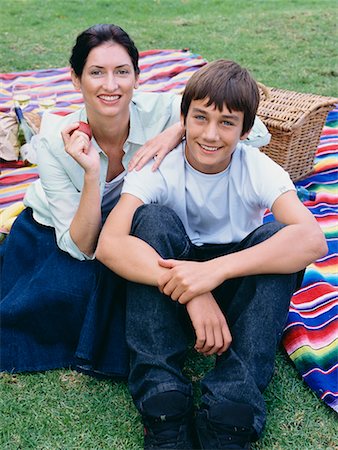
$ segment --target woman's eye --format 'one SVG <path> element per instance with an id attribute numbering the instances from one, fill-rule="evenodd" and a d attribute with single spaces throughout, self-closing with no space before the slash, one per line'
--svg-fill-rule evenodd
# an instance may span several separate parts
<path id="1" fill-rule="evenodd" d="M 92 70 L 91 73 L 92 76 L 98 76 L 102 75 L 102 71 L 100 70 Z"/>
<path id="2" fill-rule="evenodd" d="M 118 75 L 122 75 L 122 76 L 130 74 L 128 73 L 130 72 L 126 69 L 118 69 L 117 72 Z"/>

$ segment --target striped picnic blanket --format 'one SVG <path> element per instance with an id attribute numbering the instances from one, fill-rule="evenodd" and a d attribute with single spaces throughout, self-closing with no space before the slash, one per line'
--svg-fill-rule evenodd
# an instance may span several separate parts
<path id="1" fill-rule="evenodd" d="M 25 108 L 25 112 L 34 111 L 38 109 L 37 100 L 37 95 L 44 92 L 55 91 L 57 94 L 57 105 L 54 111 L 59 113 L 68 112 L 72 112 L 82 105 L 82 96 L 80 92 L 75 91 L 71 81 L 70 70 L 68 66 L 63 68 L 32 71 L 5 73 L 0 74 L 0 112 L 7 113 L 13 107 L 12 92 L 12 85 L 19 81 L 30 87 L 31 101 L 29 105 Z M 140 75 L 140 87 L 143 91 L 162 92 L 168 91 L 177 93 L 182 92 L 187 81 L 194 71 L 205 64 L 206 60 L 199 55 L 191 53 L 188 49 L 178 50 L 173 50 L 152 50 L 141 52 L 139 62 L 141 72 Z"/>
<path id="2" fill-rule="evenodd" d="M 337 359 L 338 347 L 337 319 L 338 315 L 338 279 L 337 275 L 338 233 L 338 207 L 337 202 L 338 180 L 337 174 L 338 134 L 338 108 L 329 114 L 321 136 L 315 161 L 314 173 L 297 184 L 316 192 L 316 201 L 304 203 L 318 220 L 327 239 L 329 250 L 328 255 L 312 264 L 307 268 L 301 289 L 293 296 L 283 340 L 283 345 L 304 380 L 323 401 L 333 409 L 338 410 L 338 363 Z M 207 62 L 202 58 L 186 50 L 152 50 L 140 53 L 141 81 L 140 89 L 151 91 L 168 91 L 181 92 L 191 74 Z M 58 101 L 56 111 L 60 114 L 70 112 L 82 105 L 81 95 L 73 90 L 68 68 L 62 68 L 20 73 L 0 74 L 2 85 L 0 92 L 0 115 L 8 112 L 12 106 L 11 86 L 18 77 L 23 77 L 27 83 L 31 85 L 32 92 L 51 89 L 58 91 Z M 3 170 L 0 176 L 0 208 L 22 199 L 28 185 L 39 176 L 35 166 Z M 27 110 L 33 111 L 38 107 L 34 98 Z"/>
<path id="3" fill-rule="evenodd" d="M 316 193 L 316 200 L 304 203 L 317 219 L 326 238 L 329 250 L 326 256 L 309 265 L 306 270 L 301 289 L 294 294 L 290 306 L 288 318 L 283 337 L 283 345 L 298 371 L 305 381 L 322 400 L 338 412 L 338 276 L 337 272 L 338 252 L 338 149 L 338 108 L 329 113 L 321 135 L 315 159 L 314 169 L 312 175 L 296 184 Z M 265 221 L 273 220 L 270 212 L 265 216 Z"/>
<path id="4" fill-rule="evenodd" d="M 299 184 L 316 193 L 316 201 L 306 203 L 307 207 L 315 216 L 325 234 L 329 250 L 327 255 L 309 266 L 306 271 L 302 287 L 293 297 L 289 311 L 288 322 L 285 329 L 283 341 L 286 350 L 299 372 L 307 383 L 325 403 L 326 403 L 338 412 L 338 241 L 338 113 L 338 109 L 329 113 L 318 147 L 313 174 Z"/>

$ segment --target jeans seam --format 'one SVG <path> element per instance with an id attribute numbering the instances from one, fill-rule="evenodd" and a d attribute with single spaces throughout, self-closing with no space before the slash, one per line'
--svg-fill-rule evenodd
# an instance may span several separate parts
<path id="1" fill-rule="evenodd" d="M 177 257 L 177 259 L 183 259 L 183 257 L 188 255 L 190 252 L 191 246 L 191 242 L 188 236 L 186 234 L 185 236 L 186 240 L 186 244 L 184 249 Z"/>

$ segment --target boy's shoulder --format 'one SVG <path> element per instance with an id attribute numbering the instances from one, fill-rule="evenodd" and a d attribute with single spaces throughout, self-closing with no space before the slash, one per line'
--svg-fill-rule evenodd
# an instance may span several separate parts
<path id="1" fill-rule="evenodd" d="M 157 170 L 153 172 L 152 168 L 154 163 L 154 158 L 148 161 L 142 168 L 137 171 L 133 170 L 133 171 L 127 173 L 126 177 L 130 179 L 146 178 L 149 179 L 149 177 L 154 179 L 160 176 L 164 179 L 174 172 L 180 172 L 180 167 L 184 167 L 184 146 L 182 141 L 172 150 L 165 156 Z"/>
<path id="2" fill-rule="evenodd" d="M 257 165 L 264 166 L 275 166 L 280 169 L 281 172 L 285 170 L 280 166 L 267 155 L 257 147 L 252 146 L 242 142 L 237 145 L 237 146 L 233 155 L 233 160 L 237 160 L 243 164 L 243 163 L 247 166 L 251 168 L 253 165 L 257 170 Z"/>
<path id="3" fill-rule="evenodd" d="M 242 143 L 237 146 L 231 165 L 231 178 L 236 181 L 238 186 L 242 185 L 251 186 L 253 190 L 261 193 L 265 197 L 271 197 L 274 192 L 278 195 L 283 192 L 281 190 L 287 187 L 287 190 L 294 189 L 293 183 L 287 171 L 259 149 Z"/>

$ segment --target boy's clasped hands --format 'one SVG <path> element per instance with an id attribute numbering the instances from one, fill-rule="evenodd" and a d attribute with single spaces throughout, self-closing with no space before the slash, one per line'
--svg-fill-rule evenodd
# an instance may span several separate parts
<path id="1" fill-rule="evenodd" d="M 158 281 L 159 290 L 173 300 L 186 305 L 187 311 L 195 330 L 196 336 L 195 350 L 207 356 L 215 354 L 220 355 L 227 350 L 233 340 L 225 317 L 218 304 L 214 298 L 211 291 L 217 287 L 220 283 L 216 272 L 209 267 L 214 264 L 215 260 L 199 262 L 170 259 L 165 260 L 161 258 L 158 262 L 160 266 L 168 269 L 165 273 L 161 275 Z"/>

